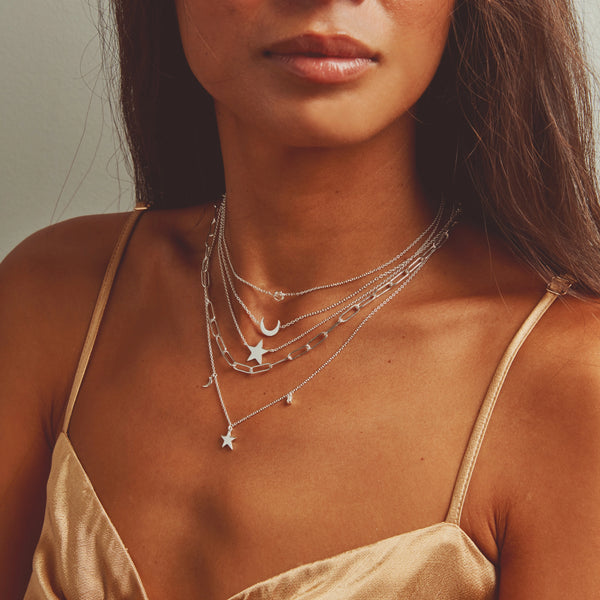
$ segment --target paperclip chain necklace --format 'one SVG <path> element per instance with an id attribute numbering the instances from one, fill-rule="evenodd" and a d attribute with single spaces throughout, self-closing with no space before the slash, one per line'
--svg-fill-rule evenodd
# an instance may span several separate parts
<path id="1" fill-rule="evenodd" d="M 238 420 L 233 421 L 230 417 L 220 388 L 212 346 L 213 324 L 216 324 L 214 309 L 208 295 L 210 284 L 210 276 L 209 272 L 210 258 L 214 247 L 215 235 L 214 228 L 216 217 L 213 221 L 205 245 L 205 255 L 203 260 L 201 278 L 205 301 L 205 314 L 209 360 L 212 374 L 206 387 L 213 384 L 216 390 L 219 402 L 227 423 L 227 433 L 221 436 L 222 447 L 233 450 L 233 442 L 237 438 L 233 436 L 234 428 L 278 403 L 285 400 L 288 405 L 292 403 L 293 395 L 326 368 L 348 345 L 366 323 L 380 310 L 399 294 L 421 269 L 429 259 L 447 240 L 451 229 L 456 223 L 461 209 L 454 209 L 448 221 L 432 241 L 427 249 L 401 283 L 397 284 L 395 290 L 385 299 L 368 313 L 337 350 L 323 363 L 307 377 L 285 394 L 278 397 Z M 220 349 L 219 337 L 224 346 L 223 338 L 219 335 L 216 342 Z M 348 320 L 357 314 L 360 307 L 349 316 Z M 307 351 L 311 349 L 307 343 Z M 225 350 L 226 354 L 231 358 L 230 354 Z"/>
<path id="2" fill-rule="evenodd" d="M 402 270 L 394 270 L 393 274 L 376 287 L 360 296 L 354 304 L 343 306 L 335 312 L 295 337 L 276 348 L 264 349 L 262 339 L 255 347 L 248 344 L 236 318 L 230 299 L 226 281 L 224 279 L 224 288 L 226 299 L 235 328 L 243 343 L 251 353 L 249 359 L 255 360 L 261 367 L 250 368 L 249 374 L 255 374 L 265 372 L 270 369 L 266 363 L 263 368 L 262 355 L 269 353 L 274 353 L 281 350 L 305 337 L 310 333 L 335 317 L 339 317 L 328 329 L 318 334 L 301 347 L 290 353 L 284 358 L 271 364 L 271 368 L 279 364 L 298 358 L 314 348 L 326 338 L 339 325 L 347 322 L 364 307 L 403 281 L 421 262 L 421 252 L 428 247 L 426 243 L 410 258 L 399 266 Z M 231 365 L 230 356 L 224 341 L 216 333 L 219 329 L 215 315 L 215 323 L 211 323 L 211 331 L 219 349 L 226 361 L 236 370 L 247 372 L 239 367 L 243 364 L 236 361 Z"/>
<path id="3" fill-rule="evenodd" d="M 210 331 L 223 357 L 230 367 L 239 372 L 251 375 L 264 373 L 279 365 L 299 358 L 315 348 L 323 342 L 335 328 L 347 322 L 354 317 L 365 307 L 381 296 L 404 282 L 410 275 L 421 267 L 432 245 L 436 245 L 442 237 L 449 232 L 445 226 L 430 242 L 423 245 L 409 260 L 409 264 L 402 270 L 392 276 L 363 297 L 361 301 L 356 303 L 345 309 L 333 324 L 325 331 L 320 332 L 299 348 L 289 353 L 283 358 L 271 363 L 262 363 L 262 355 L 267 352 L 262 347 L 262 340 L 257 346 L 249 358 L 255 357 L 258 365 L 252 366 L 236 361 L 229 351 L 222 336 L 215 312 L 207 290 L 205 292 L 209 314 L 209 325 Z"/>

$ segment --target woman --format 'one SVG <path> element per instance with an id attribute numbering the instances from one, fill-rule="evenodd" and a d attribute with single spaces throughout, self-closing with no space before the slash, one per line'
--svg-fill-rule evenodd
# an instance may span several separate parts
<path id="1" fill-rule="evenodd" d="M 600 329 L 595 298 L 600 291 L 598 194 L 594 183 L 590 107 L 571 9 L 567 0 L 395 1 L 178 0 L 173 3 L 113 2 L 120 42 L 122 103 L 141 205 L 153 206 L 133 217 L 116 215 L 80 219 L 52 227 L 25 241 L 2 265 L 1 305 L 2 541 L 1 597 L 52 598 L 494 598 L 595 598 L 600 587 L 600 418 Z"/>

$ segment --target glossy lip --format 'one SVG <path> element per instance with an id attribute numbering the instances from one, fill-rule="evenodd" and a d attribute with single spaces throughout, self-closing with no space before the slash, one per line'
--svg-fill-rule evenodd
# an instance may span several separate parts
<path id="1" fill-rule="evenodd" d="M 360 77 L 376 65 L 379 59 L 378 54 L 361 42 L 344 34 L 329 35 L 306 34 L 277 42 L 266 49 L 263 54 L 290 73 L 308 81 L 325 84 L 343 83 L 355 80 Z"/>

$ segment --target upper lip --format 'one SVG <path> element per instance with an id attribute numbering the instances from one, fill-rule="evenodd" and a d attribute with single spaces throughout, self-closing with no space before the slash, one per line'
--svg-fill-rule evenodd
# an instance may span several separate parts
<path id="1" fill-rule="evenodd" d="M 284 55 L 304 55 L 321 57 L 355 59 L 353 58 L 367 58 L 375 61 L 378 55 L 363 43 L 345 34 L 327 35 L 309 33 L 277 42 L 267 48 L 265 52 L 269 56 L 275 54 Z"/>

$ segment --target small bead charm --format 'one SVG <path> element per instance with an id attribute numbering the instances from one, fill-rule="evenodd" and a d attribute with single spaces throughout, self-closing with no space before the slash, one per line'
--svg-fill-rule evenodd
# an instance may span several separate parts
<path id="1" fill-rule="evenodd" d="M 293 401 L 293 393 L 291 392 L 287 394 L 285 401 L 287 405 L 291 405 Z"/>

